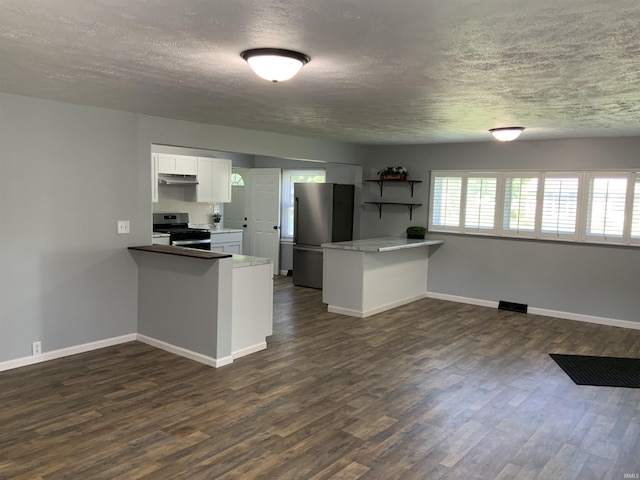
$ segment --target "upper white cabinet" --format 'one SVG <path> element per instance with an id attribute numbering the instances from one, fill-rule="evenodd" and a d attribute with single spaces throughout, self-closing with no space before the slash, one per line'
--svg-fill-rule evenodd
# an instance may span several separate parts
<path id="1" fill-rule="evenodd" d="M 152 185 L 151 183 L 152 199 L 153 204 L 158 202 L 158 153 L 152 153 L 151 158 L 151 177 Z"/>
<path id="2" fill-rule="evenodd" d="M 167 174 L 197 175 L 198 170 L 198 157 L 180 155 L 164 154 L 158 154 L 158 173 Z"/>
<path id="3" fill-rule="evenodd" d="M 197 172 L 198 184 L 196 188 L 196 201 L 210 203 L 227 203 L 231 202 L 231 193 L 232 195 L 231 182 L 232 164 L 231 160 L 205 157 L 197 157 Z"/>

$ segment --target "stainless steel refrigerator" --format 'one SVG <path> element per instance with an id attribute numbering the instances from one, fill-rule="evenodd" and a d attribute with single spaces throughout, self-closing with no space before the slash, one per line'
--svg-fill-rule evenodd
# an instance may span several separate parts
<path id="1" fill-rule="evenodd" d="M 294 188 L 294 235 L 293 258 L 293 285 L 322 289 L 323 258 L 321 244 L 326 243 L 353 240 L 354 192 L 354 185 L 323 183 L 295 183 Z"/>

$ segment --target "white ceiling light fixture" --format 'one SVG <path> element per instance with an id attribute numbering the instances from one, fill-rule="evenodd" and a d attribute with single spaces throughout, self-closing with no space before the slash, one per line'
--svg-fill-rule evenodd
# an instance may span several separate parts
<path id="1" fill-rule="evenodd" d="M 525 127 L 506 127 L 502 128 L 494 128 L 489 130 L 495 139 L 505 142 L 508 141 L 512 141 L 518 138 L 523 131 Z"/>
<path id="2" fill-rule="evenodd" d="M 258 48 L 244 51 L 240 54 L 258 76 L 268 81 L 277 82 L 288 80 L 296 75 L 304 65 L 310 61 L 310 57 L 302 53 L 289 50 L 273 48 Z"/>

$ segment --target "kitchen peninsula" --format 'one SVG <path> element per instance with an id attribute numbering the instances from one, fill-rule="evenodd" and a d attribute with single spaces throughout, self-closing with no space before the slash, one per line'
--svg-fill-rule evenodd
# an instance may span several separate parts
<path id="1" fill-rule="evenodd" d="M 443 240 L 433 240 L 409 239 L 398 237 L 382 237 L 377 238 L 322 244 L 323 252 L 323 302 L 327 304 L 329 312 L 363 318 L 400 306 L 425 297 L 427 292 L 428 259 L 430 247 L 442 244 Z"/>
<path id="2" fill-rule="evenodd" d="M 231 363 L 235 359 L 267 348 L 266 337 L 272 333 L 273 291 L 272 268 L 270 259 L 220 253 L 196 249 L 161 245 L 150 245 L 129 248 L 138 266 L 138 339 L 151 345 L 211 366 L 218 367 Z"/>

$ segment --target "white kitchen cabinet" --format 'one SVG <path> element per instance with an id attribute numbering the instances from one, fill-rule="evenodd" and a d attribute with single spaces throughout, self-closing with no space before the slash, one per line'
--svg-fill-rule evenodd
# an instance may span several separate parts
<path id="1" fill-rule="evenodd" d="M 153 236 L 153 244 L 156 245 L 170 245 L 170 235 L 168 234 L 164 234 L 154 233 Z"/>
<path id="2" fill-rule="evenodd" d="M 167 154 L 158 154 L 158 173 L 167 174 L 196 175 L 197 173 L 197 157 Z"/>
<path id="3" fill-rule="evenodd" d="M 273 334 L 273 275 L 272 266 L 267 259 L 239 255 L 233 257 L 232 286 L 232 332 L 231 339 L 233 360 L 238 358 L 267 348 L 266 337 Z"/>
<path id="4" fill-rule="evenodd" d="M 222 231 L 211 232 L 211 251 L 222 253 L 237 254 L 242 254 L 242 238 L 243 234 L 242 231 L 235 232 L 235 231 L 228 232 Z"/>
<path id="5" fill-rule="evenodd" d="M 231 160 L 205 157 L 197 157 L 197 172 L 198 184 L 196 188 L 196 201 L 210 203 L 230 203 L 232 194 L 231 183 L 232 164 Z"/>
<path id="6" fill-rule="evenodd" d="M 151 158 L 151 176 L 152 202 L 157 204 L 158 200 L 158 153 L 152 153 Z"/>

